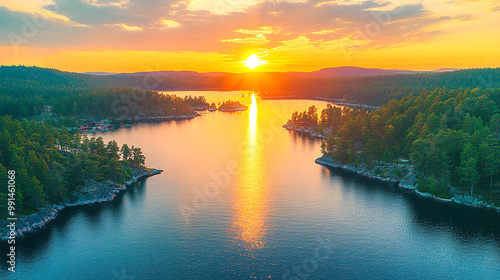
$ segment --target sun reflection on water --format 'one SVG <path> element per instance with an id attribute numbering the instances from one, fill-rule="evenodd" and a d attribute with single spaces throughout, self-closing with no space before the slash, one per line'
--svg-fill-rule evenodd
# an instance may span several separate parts
<path id="1" fill-rule="evenodd" d="M 265 244 L 264 239 L 267 231 L 266 222 L 268 210 L 267 201 L 268 197 L 265 183 L 264 164 L 262 147 L 262 143 L 259 143 L 257 133 L 258 132 L 257 121 L 258 112 L 256 98 L 252 94 L 252 102 L 249 111 L 249 125 L 245 148 L 242 154 L 241 163 L 241 172 L 239 173 L 235 191 L 235 198 L 233 208 L 235 217 L 232 226 L 232 231 L 236 239 L 241 242 L 246 249 L 256 249 L 263 248 Z"/>

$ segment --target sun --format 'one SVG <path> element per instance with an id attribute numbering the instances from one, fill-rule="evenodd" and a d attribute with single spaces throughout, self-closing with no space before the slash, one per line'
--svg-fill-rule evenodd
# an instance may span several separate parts
<path id="1" fill-rule="evenodd" d="M 249 56 L 246 61 L 243 61 L 243 62 L 248 68 L 253 69 L 254 69 L 266 63 L 265 61 L 261 61 L 257 55 L 255 54 L 253 54 Z"/>

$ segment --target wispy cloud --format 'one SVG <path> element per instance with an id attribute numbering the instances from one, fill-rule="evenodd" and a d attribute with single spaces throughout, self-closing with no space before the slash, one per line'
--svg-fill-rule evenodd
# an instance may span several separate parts
<path id="1" fill-rule="evenodd" d="M 70 0 L 62 6 L 49 5 L 44 8 L 55 12 L 83 26 L 71 26 L 62 22 L 53 22 L 45 28 L 47 32 L 59 37 L 58 41 L 48 40 L 44 43 L 53 42 L 56 46 L 67 38 L 66 45 L 71 44 L 80 45 L 81 41 L 74 41 L 71 34 L 78 34 L 89 40 L 84 45 L 94 44 L 98 48 L 111 48 L 114 41 L 122 48 L 137 48 L 137 43 L 130 43 L 130 34 L 126 32 L 117 32 L 112 26 L 117 26 L 126 31 L 142 31 L 133 33 L 134 41 L 141 40 L 154 50 L 223 51 L 228 44 L 257 44 L 275 48 L 283 41 L 304 36 L 317 43 L 351 36 L 377 22 L 384 29 L 369 40 L 375 45 L 380 45 L 397 40 L 407 40 L 410 35 L 414 37 L 429 34 L 421 31 L 431 24 L 448 19 L 434 15 L 424 8 L 422 4 L 401 6 L 391 9 L 387 8 L 388 2 L 381 3 L 372 1 L 350 4 L 341 4 L 337 2 L 325 1 L 290 2 L 286 1 L 264 1 L 247 8 L 244 12 L 234 12 L 224 15 L 218 15 L 202 10 L 189 10 L 189 1 L 173 0 L 168 1 L 152 0 L 147 1 L 131 0 L 127 1 L 105 0 L 90 1 L 78 0 Z M 20 14 L 3 8 L 0 12 L 2 16 L 2 26 L 12 30 L 19 25 Z M 197 38 L 202 44 L 193 44 L 193 38 Z M 102 39 L 108 34 L 111 40 Z M 328 33 L 324 30 L 336 30 Z"/>

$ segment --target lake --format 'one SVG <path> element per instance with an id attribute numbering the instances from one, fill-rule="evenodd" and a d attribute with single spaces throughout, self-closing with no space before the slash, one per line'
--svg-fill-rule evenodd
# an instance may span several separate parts
<path id="1" fill-rule="evenodd" d="M 246 103 L 251 108 L 243 112 L 203 112 L 201 116 L 190 120 L 142 124 L 100 134 L 106 141 L 113 140 L 142 148 L 147 166 L 165 170 L 162 174 L 144 180 L 132 186 L 111 203 L 68 209 L 46 230 L 18 242 L 17 248 L 18 258 L 15 275 L 1 270 L 0 279 L 290 279 L 500 279 L 500 216 L 491 212 L 428 201 L 399 190 L 393 186 L 362 178 L 314 164 L 314 160 L 320 156 L 320 141 L 280 128 L 295 110 L 305 111 L 312 104 L 323 110 L 327 102 L 304 100 L 259 100 L 238 92 L 177 92 L 178 95 L 204 95 L 209 102 L 219 102 L 231 99 Z M 4 253 L 1 260 L 6 267 Z"/>

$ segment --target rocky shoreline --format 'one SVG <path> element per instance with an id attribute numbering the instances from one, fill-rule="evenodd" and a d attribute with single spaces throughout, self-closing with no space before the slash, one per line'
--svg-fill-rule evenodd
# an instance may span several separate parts
<path id="1" fill-rule="evenodd" d="M 218 108 L 211 106 L 206 106 L 190 107 L 190 109 L 197 111 L 207 111 L 207 110 L 211 112 L 215 111 L 228 112 L 236 112 L 248 110 L 248 107 L 244 105 L 235 105 L 231 104 L 233 105 L 223 105 L 219 108 Z"/>
<path id="2" fill-rule="evenodd" d="M 355 108 L 372 109 L 378 109 L 381 107 L 363 104 L 353 103 L 349 103 L 342 99 L 328 98 L 316 97 L 316 100 L 331 102 L 335 105 L 342 106 L 346 106 Z"/>
<path id="3" fill-rule="evenodd" d="M 324 139 L 328 139 L 327 135 L 315 131 L 315 127 L 313 126 L 305 126 L 289 122 L 289 123 L 286 124 L 282 126 L 284 128 L 288 130 L 296 131 L 308 134 L 313 137 L 318 138 Z"/>
<path id="4" fill-rule="evenodd" d="M 40 231 L 57 218 L 60 212 L 65 209 L 78 206 L 87 205 L 112 201 L 119 192 L 126 190 L 126 188 L 132 184 L 137 182 L 141 179 L 159 174 L 163 172 L 163 170 L 145 168 L 141 170 L 134 170 L 132 179 L 128 180 L 123 184 L 118 184 L 110 181 L 102 182 L 89 182 L 85 185 L 79 188 L 79 193 L 74 196 L 73 199 L 68 199 L 60 203 L 50 205 L 40 210 L 39 212 L 18 218 L 16 222 L 16 238 L 21 238 L 33 233 Z M 0 228 L 0 243 L 8 240 L 9 232 L 4 221 Z"/>
<path id="5" fill-rule="evenodd" d="M 392 183 L 396 185 L 401 189 L 409 192 L 424 198 L 446 203 L 454 203 L 460 205 L 477 208 L 482 208 L 492 210 L 500 214 L 500 207 L 489 204 L 476 197 L 462 194 L 454 194 L 452 198 L 448 199 L 437 197 L 431 193 L 421 192 L 416 189 L 416 174 L 414 173 L 412 168 L 410 168 L 406 175 L 401 178 L 397 178 L 393 176 L 382 176 L 372 171 L 380 166 L 370 170 L 363 165 L 357 166 L 350 164 L 343 164 L 336 161 L 331 157 L 324 155 L 314 161 L 318 164 L 329 167 L 336 168 L 368 178 L 388 183 Z"/>
<path id="6" fill-rule="evenodd" d="M 316 163 L 322 165 L 343 170 L 349 172 L 371 179 L 377 180 L 383 182 L 396 184 L 399 188 L 424 198 L 430 199 L 446 203 L 453 203 L 469 207 L 489 209 L 500 213 L 500 207 L 492 205 L 484 201 L 477 197 L 463 194 L 454 193 L 452 198 L 447 199 L 438 197 L 430 193 L 422 192 L 418 191 L 416 187 L 416 181 L 417 177 L 411 165 L 406 175 L 399 178 L 389 175 L 390 172 L 386 172 L 383 176 L 374 172 L 374 168 L 384 168 L 384 166 L 377 166 L 369 171 L 364 164 L 357 166 L 350 164 L 344 164 L 337 162 L 332 158 L 328 156 L 323 156 L 315 160 Z M 286 129 L 300 132 L 316 138 L 325 139 L 329 138 L 326 135 L 328 131 L 323 134 L 317 132 L 313 126 L 305 126 L 298 124 L 288 123 L 282 126 L 282 127 Z M 392 164 L 386 164 L 389 166 Z"/>
<path id="7" fill-rule="evenodd" d="M 114 124 L 125 123 L 131 123 L 129 124 L 136 123 L 158 122 L 168 121 L 179 120 L 185 120 L 192 119 L 196 117 L 201 116 L 200 114 L 195 112 L 194 114 L 177 115 L 177 114 L 166 116 L 153 116 L 145 117 L 123 118 L 119 118 L 111 120 L 110 123 Z"/>
<path id="8" fill-rule="evenodd" d="M 244 111 L 248 110 L 248 107 L 243 105 L 241 106 L 231 106 L 223 107 L 221 106 L 218 110 L 222 112 L 235 112 Z"/>

